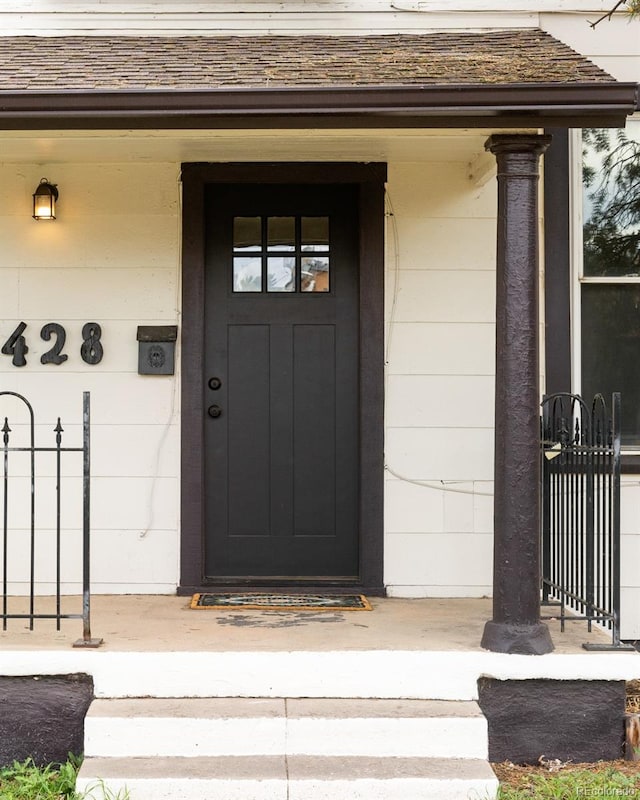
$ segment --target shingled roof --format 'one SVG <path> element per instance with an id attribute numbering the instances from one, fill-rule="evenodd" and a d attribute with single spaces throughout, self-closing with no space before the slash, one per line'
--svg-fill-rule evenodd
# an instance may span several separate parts
<path id="1" fill-rule="evenodd" d="M 132 36 L 0 37 L 0 129 L 206 127 L 312 127 L 485 126 L 487 122 L 504 127 L 585 126 L 621 125 L 636 106 L 637 84 L 619 82 L 566 45 L 538 29 L 359 36 Z"/>
<path id="2" fill-rule="evenodd" d="M 174 90 L 217 89 L 229 87 L 262 88 L 356 86 L 434 86 L 539 83 L 593 83 L 613 81 L 611 76 L 561 42 L 539 29 L 478 32 L 440 32 L 423 35 L 330 36 L 224 36 L 146 37 L 132 36 L 0 37 L 0 91 L 79 90 Z"/>

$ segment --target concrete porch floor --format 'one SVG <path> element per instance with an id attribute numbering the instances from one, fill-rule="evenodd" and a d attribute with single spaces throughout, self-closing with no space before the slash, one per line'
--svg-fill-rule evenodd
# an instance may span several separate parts
<path id="1" fill-rule="evenodd" d="M 105 639 L 100 651 L 174 652 L 179 651 L 324 651 L 347 650 L 457 651 L 485 653 L 480 644 L 484 623 L 492 617 L 491 599 L 420 599 L 370 598 L 373 611 L 282 611 L 189 609 L 190 598 L 160 595 L 98 595 L 91 598 L 91 627 L 93 636 Z M 3 650 L 65 650 L 82 634 L 81 620 L 63 620 L 60 633 L 52 620 L 36 620 L 30 632 L 27 620 L 7 620 L 7 631 L 0 633 L 0 645 Z M 586 621 L 569 621 L 561 634 L 559 620 L 548 621 L 557 654 L 588 655 L 582 647 L 583 642 L 608 643 L 612 637 L 595 628 L 589 634 Z M 9 613 L 27 613 L 28 605 L 26 598 L 9 598 Z M 63 612 L 76 613 L 81 607 L 81 598 L 63 597 Z M 36 598 L 36 612 L 49 613 L 54 609 L 53 597 Z"/>

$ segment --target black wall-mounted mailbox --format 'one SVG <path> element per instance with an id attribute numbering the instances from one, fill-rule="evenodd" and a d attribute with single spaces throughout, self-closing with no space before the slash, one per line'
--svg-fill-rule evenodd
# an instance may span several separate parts
<path id="1" fill-rule="evenodd" d="M 175 343 L 177 339 L 177 326 L 138 326 L 137 333 L 137 340 L 139 344 L 138 374 L 151 375 L 173 375 L 175 360 Z"/>

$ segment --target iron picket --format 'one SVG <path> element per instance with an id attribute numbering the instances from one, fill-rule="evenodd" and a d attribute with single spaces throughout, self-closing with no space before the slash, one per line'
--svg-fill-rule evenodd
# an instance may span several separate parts
<path id="1" fill-rule="evenodd" d="M 541 419 L 542 496 L 541 581 L 543 604 L 560 605 L 561 631 L 570 620 L 585 620 L 590 631 L 593 623 L 598 623 L 610 630 L 614 650 L 625 646 L 620 639 L 620 472 L 621 460 L 620 393 L 613 393 L 610 413 L 602 395 L 596 395 L 590 408 L 578 394 L 558 393 L 543 397 Z M 604 649 L 591 643 L 586 649 Z"/>
<path id="2" fill-rule="evenodd" d="M 35 446 L 35 418 L 33 407 L 23 395 L 10 391 L 0 391 L 0 398 L 8 396 L 16 398 L 27 408 L 29 423 L 29 446 L 12 446 L 9 419 L 5 415 L 3 429 L 3 522 L 2 547 L 3 561 L 2 584 L 2 612 L 0 616 L 6 632 L 8 620 L 23 619 L 29 621 L 29 629 L 33 630 L 35 620 L 55 620 L 57 631 L 63 619 L 81 619 L 83 624 L 83 636 L 73 644 L 78 647 L 98 647 L 102 640 L 91 637 L 90 614 L 90 393 L 83 392 L 83 439 L 81 448 L 63 446 L 63 428 L 59 417 L 53 431 L 55 435 L 55 446 Z M 82 453 L 82 505 L 82 611 L 77 613 L 63 613 L 61 599 L 62 565 L 62 488 L 63 484 L 62 459 L 71 453 Z M 29 480 L 30 484 L 28 557 L 29 563 L 29 613 L 12 613 L 9 609 L 9 568 L 10 552 L 9 545 L 10 529 L 9 506 L 11 499 L 10 453 L 21 453 L 29 454 Z M 36 471 L 36 456 L 42 453 L 55 453 L 56 500 L 55 505 L 55 613 L 41 613 L 36 610 L 36 554 L 38 546 L 38 529 L 36 525 L 36 498 L 38 486 Z"/>

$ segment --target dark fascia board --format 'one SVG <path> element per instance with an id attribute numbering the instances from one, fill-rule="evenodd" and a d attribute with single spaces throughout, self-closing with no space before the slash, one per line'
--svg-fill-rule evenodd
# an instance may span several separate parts
<path id="1" fill-rule="evenodd" d="M 138 128 L 228 127 L 243 128 L 322 126 L 327 127 L 431 127 L 497 124 L 509 127 L 554 125 L 558 127 L 597 126 L 623 126 L 627 116 L 637 110 L 638 85 L 634 83 L 603 82 L 587 84 L 524 84 L 465 86 L 261 88 L 257 89 L 237 88 L 209 90 L 34 91 L 0 92 L 0 129 L 107 128 L 133 127 Z"/>

